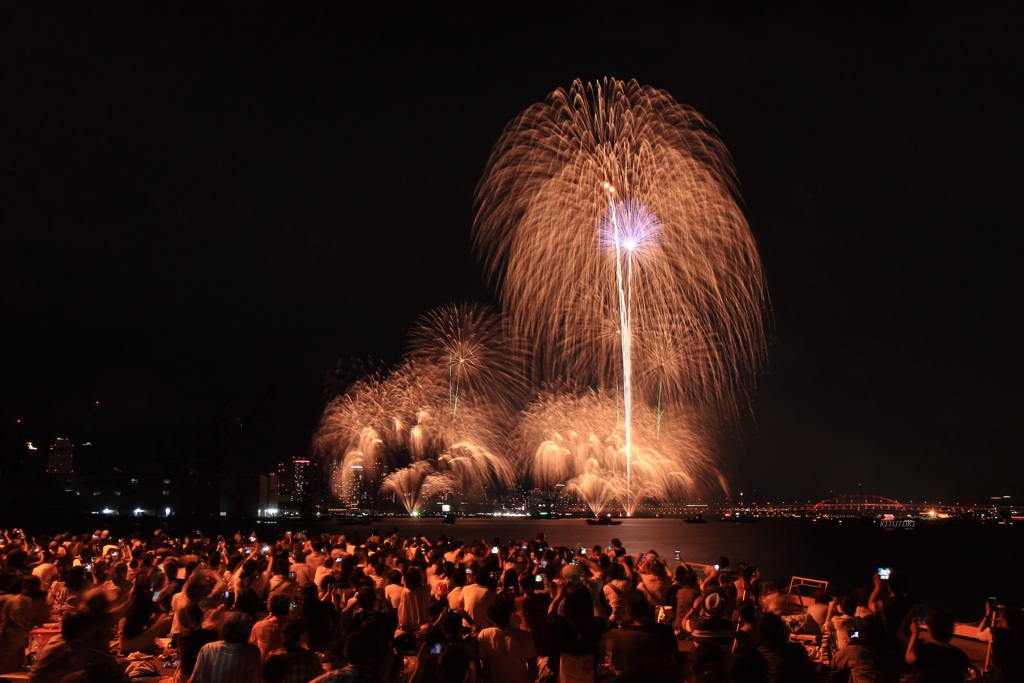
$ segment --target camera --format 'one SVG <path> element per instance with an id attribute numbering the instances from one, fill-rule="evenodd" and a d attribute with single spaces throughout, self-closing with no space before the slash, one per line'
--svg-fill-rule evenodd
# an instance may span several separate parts
<path id="1" fill-rule="evenodd" d="M 535 575 L 535 582 L 540 583 L 544 582 L 543 581 L 543 576 L 539 574 Z"/>
<path id="2" fill-rule="evenodd" d="M 877 572 L 881 580 L 888 580 L 890 576 L 891 572 L 891 568 L 877 568 Z"/>
<path id="3" fill-rule="evenodd" d="M 288 573 L 288 578 L 292 580 L 294 580 L 296 577 L 295 572 L 291 571 L 289 572 Z"/>
<path id="4" fill-rule="evenodd" d="M 432 644 L 430 649 L 430 653 L 434 655 L 440 655 L 442 648 L 442 643 L 438 642 Z"/>
<path id="5" fill-rule="evenodd" d="M 859 631 L 854 630 L 849 633 L 849 636 L 850 640 L 855 640 L 859 639 Z"/>
<path id="6" fill-rule="evenodd" d="M 679 561 L 680 559 L 680 550 L 675 550 L 674 555 L 676 561 Z"/>
<path id="7" fill-rule="evenodd" d="M 579 553 L 581 555 L 585 555 L 586 553 L 586 549 L 585 547 L 581 547 Z"/>
<path id="8" fill-rule="evenodd" d="M 493 554 L 497 554 L 498 552 L 498 546 L 492 546 L 491 549 L 491 553 Z"/>

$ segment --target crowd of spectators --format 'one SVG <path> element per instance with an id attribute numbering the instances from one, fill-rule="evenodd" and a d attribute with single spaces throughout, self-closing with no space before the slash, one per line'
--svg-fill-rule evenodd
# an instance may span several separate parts
<path id="1" fill-rule="evenodd" d="M 926 610 L 911 598 L 898 571 L 858 597 L 824 595 L 796 611 L 781 587 L 744 563 L 731 568 L 727 557 L 705 568 L 662 557 L 653 549 L 631 555 L 619 540 L 590 548 L 551 547 L 542 533 L 532 539 L 459 541 L 449 538 L 404 537 L 368 529 L 366 535 L 284 533 L 265 539 L 254 533 L 209 537 L 198 531 L 173 539 L 162 531 L 117 538 L 105 530 L 83 535 L 31 536 L 18 529 L 2 532 L 0 560 L 0 673 L 27 671 L 29 681 L 56 683 L 170 679 L 179 683 L 287 682 L 408 683 L 578 683 L 642 681 L 674 683 L 849 681 L 960 681 L 979 673 L 963 652 L 952 645 L 953 619 L 941 609 Z M 1020 606 L 1007 603 L 988 605 L 980 629 L 993 642 L 987 677 L 996 682 L 1024 680 Z M 37 648 L 30 637 L 34 628 L 49 624 L 55 634 Z"/>

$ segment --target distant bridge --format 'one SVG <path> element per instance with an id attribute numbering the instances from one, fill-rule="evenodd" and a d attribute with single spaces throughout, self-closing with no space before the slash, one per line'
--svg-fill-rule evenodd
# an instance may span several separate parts
<path id="1" fill-rule="evenodd" d="M 904 512 L 908 510 L 907 506 L 893 499 L 875 495 L 859 494 L 842 494 L 819 502 L 811 506 L 811 510 L 821 513 L 840 511 L 847 512 L 854 511 L 877 512 Z"/>
<path id="2" fill-rule="evenodd" d="M 753 504 L 745 506 L 726 508 L 730 512 L 739 512 L 744 511 L 754 514 L 771 516 L 778 514 L 818 515 L 833 517 L 878 517 L 889 514 L 897 516 L 905 515 L 948 514 L 968 512 L 975 507 L 971 505 L 932 503 L 904 503 L 897 500 L 878 495 L 857 493 L 846 493 L 814 503 L 809 502 L 803 503 L 799 502 L 778 504 Z"/>

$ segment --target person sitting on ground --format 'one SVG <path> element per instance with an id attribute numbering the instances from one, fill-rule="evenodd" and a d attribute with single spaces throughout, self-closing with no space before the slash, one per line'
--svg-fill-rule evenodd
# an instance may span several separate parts
<path id="1" fill-rule="evenodd" d="M 266 660 L 271 651 L 282 648 L 284 644 L 283 630 L 289 619 L 292 603 L 288 595 L 282 593 L 271 596 L 268 601 L 269 615 L 252 626 L 249 642 L 259 648 L 262 660 Z"/>
<path id="2" fill-rule="evenodd" d="M 885 627 L 880 616 L 870 615 L 864 618 L 857 631 L 858 635 L 837 652 L 831 663 L 832 670 L 838 673 L 849 672 L 850 683 L 897 683 L 900 677 L 900 664 L 899 659 L 889 646 Z"/>
<path id="3" fill-rule="evenodd" d="M 656 606 L 663 606 L 667 604 L 667 595 L 672 582 L 664 563 L 654 550 L 649 550 L 644 560 L 638 562 L 636 569 L 639 579 L 638 587 L 644 594 L 651 605 Z"/>
<path id="4" fill-rule="evenodd" d="M 335 669 L 313 679 L 309 683 L 378 683 L 372 663 L 377 644 L 373 633 L 368 630 L 360 630 L 350 635 L 344 640 L 339 659 L 346 662 L 345 666 Z"/>
<path id="5" fill-rule="evenodd" d="M 685 683 L 729 683 L 730 679 L 726 655 L 720 648 L 708 643 L 704 643 L 696 646 L 692 654 L 688 659 L 685 669 Z"/>
<path id="6" fill-rule="evenodd" d="M 607 619 L 595 616 L 594 600 L 590 592 L 581 582 L 566 581 L 559 584 L 555 597 L 550 606 L 548 630 L 549 636 L 547 668 L 557 677 L 565 667 L 565 679 L 581 678 L 593 680 L 598 660 L 598 654 L 604 633 L 607 629 Z"/>
<path id="7" fill-rule="evenodd" d="M 899 570 L 891 570 L 888 579 L 882 579 L 878 572 L 873 575 L 874 588 L 868 600 L 868 606 L 872 613 L 882 615 L 889 635 L 890 645 L 898 651 L 906 649 L 909 638 L 911 612 L 916 602 L 908 593 L 905 578 Z"/>
<path id="8" fill-rule="evenodd" d="M 155 640 L 166 636 L 170 630 L 172 619 L 170 615 L 161 613 L 156 607 L 155 594 L 148 581 L 138 581 L 132 591 L 132 601 L 121 626 L 119 648 L 122 653 L 141 652 L 148 654 L 156 654 L 163 649 Z"/>
<path id="9" fill-rule="evenodd" d="M 655 622 L 655 608 L 639 590 L 631 590 L 626 598 L 631 619 L 620 628 L 609 630 L 605 635 L 603 651 L 611 653 L 611 668 L 621 676 L 646 681 L 669 683 L 677 680 L 681 671 L 680 653 L 675 635 L 670 625 Z"/>
<path id="10" fill-rule="evenodd" d="M 415 633 L 430 622 L 430 601 L 429 588 L 423 584 L 422 572 L 416 567 L 409 567 L 404 576 L 404 582 L 405 586 L 402 592 L 397 612 L 400 629 L 407 633 Z"/>
<path id="11" fill-rule="evenodd" d="M 205 645 L 200 649 L 194 669 L 187 683 L 221 683 L 225 681 L 260 681 L 262 668 L 260 650 L 248 642 L 253 626 L 253 619 L 243 612 L 232 612 L 224 621 L 220 640 Z"/>
<path id="12" fill-rule="evenodd" d="M 50 613 L 46 592 L 42 590 L 40 577 L 30 574 L 22 574 L 18 593 L 14 595 L 0 595 L 0 673 L 7 673 L 21 670 L 31 630 L 49 620 Z"/>
<path id="13" fill-rule="evenodd" d="M 106 608 L 109 604 L 104 598 L 84 603 L 82 608 L 65 614 L 61 620 L 60 633 L 49 639 L 38 654 L 28 674 L 28 680 L 32 683 L 59 683 L 67 676 L 83 670 L 99 666 L 108 667 L 115 659 L 109 652 L 111 624 Z"/>
<path id="14" fill-rule="evenodd" d="M 990 660 L 992 683 L 1005 683 L 1024 680 L 1024 612 L 1019 604 L 1012 601 L 988 600 L 985 606 L 985 616 L 978 630 L 991 644 L 991 655 Z"/>
<path id="15" fill-rule="evenodd" d="M 920 636 L 920 617 L 912 617 L 910 623 L 910 635 L 905 654 L 905 662 L 913 666 L 917 673 L 916 682 L 921 683 L 937 683 L 949 681 L 963 681 L 968 671 L 973 668 L 969 658 L 962 650 L 950 644 L 954 631 L 954 621 L 951 615 L 943 609 L 934 609 L 929 612 L 925 620 L 928 630 L 928 642 Z"/>
<path id="16" fill-rule="evenodd" d="M 829 613 L 832 617 L 827 622 L 832 633 L 834 646 L 837 651 L 849 644 L 851 632 L 859 630 L 863 618 L 855 616 L 857 607 L 856 600 L 853 596 L 848 595 L 836 599 L 831 603 Z"/>
<path id="17" fill-rule="evenodd" d="M 271 671 L 278 669 L 283 671 L 281 682 L 286 683 L 300 682 L 304 683 L 322 674 L 323 666 L 319 657 L 313 652 L 300 645 L 304 635 L 303 625 L 298 621 L 291 621 L 284 626 L 283 633 L 283 647 L 272 651 L 265 660 L 264 667 L 264 678 L 267 679 L 266 668 L 270 667 Z M 278 664 L 271 663 L 278 660 Z M 270 683 L 269 679 L 264 683 Z"/>
<path id="18" fill-rule="evenodd" d="M 531 683 L 537 679 L 537 652 L 530 634 L 522 630 L 511 628 L 510 621 L 513 609 L 512 604 L 505 600 L 497 600 L 488 607 L 488 616 L 492 625 L 479 631 L 477 639 L 482 678 L 491 683 Z"/>
<path id="19" fill-rule="evenodd" d="M 490 605 L 497 601 L 497 595 L 490 585 L 490 573 L 486 564 L 480 563 L 475 572 L 475 580 L 473 584 L 465 586 L 462 591 L 462 598 L 465 611 L 468 615 L 472 626 L 476 631 L 492 626 L 487 611 Z"/>
<path id="20" fill-rule="evenodd" d="M 814 593 L 814 602 L 807 607 L 807 614 L 809 618 L 813 619 L 817 627 L 817 632 L 825 631 L 831 598 L 824 589 L 819 587 Z"/>
<path id="21" fill-rule="evenodd" d="M 726 600 L 719 591 L 711 591 L 706 594 L 701 603 L 701 612 L 695 617 L 691 616 L 687 623 L 686 628 L 691 634 L 695 644 L 709 643 L 718 645 L 728 652 L 732 650 L 735 633 L 735 627 L 733 623 L 725 614 Z"/>
<path id="22" fill-rule="evenodd" d="M 603 595 L 610 609 L 609 620 L 616 627 L 629 622 L 632 618 L 628 611 L 628 603 L 626 599 L 627 594 L 634 588 L 626 575 L 626 568 L 620 563 L 616 562 L 611 564 L 608 570 L 608 579 L 603 588 Z"/>
<path id="23" fill-rule="evenodd" d="M 790 642 L 790 629 L 779 615 L 766 613 L 761 616 L 758 626 L 758 636 L 761 644 L 758 649 L 768 665 L 768 683 L 814 683 L 815 675 L 813 666 L 804 647 L 798 643 Z"/>
<path id="24" fill-rule="evenodd" d="M 548 642 L 547 631 L 548 611 L 551 601 L 543 575 L 526 573 L 520 578 L 522 594 L 517 600 L 517 609 L 520 619 L 520 628 L 530 631 L 538 657 L 546 657 L 548 653 L 547 648 Z"/>
<path id="25" fill-rule="evenodd" d="M 701 595 L 696 574 L 686 566 L 681 565 L 675 570 L 675 581 L 680 585 L 676 592 L 674 628 L 679 635 L 688 637 L 689 633 L 684 628 L 684 622 L 692 616 L 694 609 L 698 608 Z"/>

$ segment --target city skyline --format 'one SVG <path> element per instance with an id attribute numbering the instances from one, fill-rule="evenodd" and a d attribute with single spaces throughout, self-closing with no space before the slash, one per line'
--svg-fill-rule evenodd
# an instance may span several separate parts
<path id="1" fill-rule="evenodd" d="M 0 209 L 9 245 L 1 259 L 13 368 L 1 394 L 4 448 L 17 447 L 25 434 L 94 438 L 97 450 L 147 434 L 167 453 L 219 443 L 229 471 L 305 455 L 323 407 L 326 380 L 341 360 L 371 357 L 395 364 L 419 315 L 453 301 L 497 302 L 470 247 L 474 188 L 507 121 L 573 79 L 636 78 L 695 108 L 715 126 L 734 159 L 745 214 L 763 260 L 772 320 L 768 362 L 739 430 L 720 446 L 732 488 L 782 497 L 856 488 L 911 497 L 978 499 L 1021 490 L 990 490 L 1001 472 L 1019 472 L 1014 429 L 1021 375 L 1010 313 L 1022 294 L 1010 261 L 1021 245 L 1011 166 L 1021 145 L 1013 89 L 1024 63 L 1005 17 L 993 9 L 763 7 L 735 11 L 645 6 L 612 21 L 591 5 L 565 4 L 538 17 L 467 6 L 386 17 L 381 9 L 283 8 L 257 4 L 242 15 L 188 17 L 171 10 L 24 9 L 13 17 L 4 99 L 7 200 Z"/>

